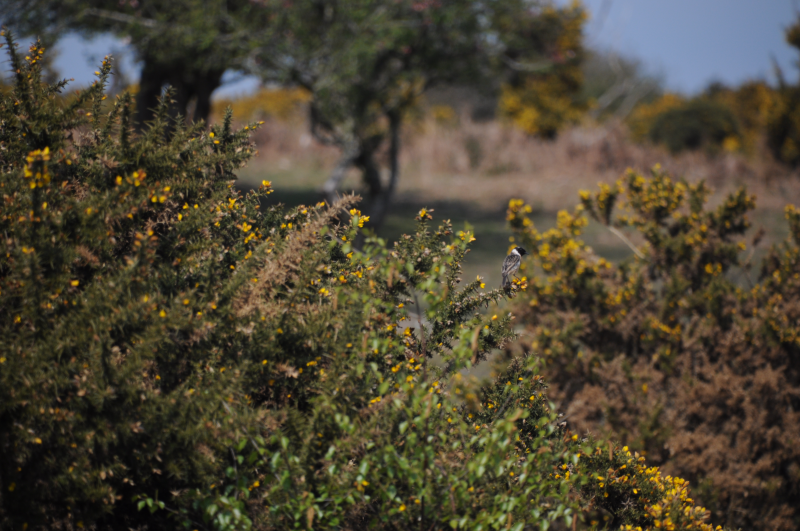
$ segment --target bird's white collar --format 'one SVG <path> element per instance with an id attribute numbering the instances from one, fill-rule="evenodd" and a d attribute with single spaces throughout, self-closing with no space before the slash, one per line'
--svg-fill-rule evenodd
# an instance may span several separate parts
<path id="1" fill-rule="evenodd" d="M 521 256 L 520 254 L 516 249 L 512 249 L 511 254 L 522 257 Z"/>

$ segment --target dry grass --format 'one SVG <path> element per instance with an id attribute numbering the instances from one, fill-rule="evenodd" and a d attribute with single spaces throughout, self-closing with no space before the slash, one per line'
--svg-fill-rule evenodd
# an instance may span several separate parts
<path id="1" fill-rule="evenodd" d="M 566 131 L 553 142 L 532 138 L 515 128 L 497 121 L 477 123 L 463 117 L 455 123 L 443 124 L 431 119 L 406 127 L 401 155 L 402 179 L 398 191 L 400 195 L 417 195 L 436 201 L 460 201 L 475 202 L 489 209 L 516 196 L 542 205 L 543 210 L 552 211 L 576 204 L 576 190 L 615 180 L 629 167 L 645 169 L 659 163 L 671 174 L 685 176 L 691 183 L 705 178 L 721 197 L 742 184 L 759 195 L 761 208 L 782 208 L 784 198 L 800 190 L 800 181 L 786 168 L 770 160 L 749 160 L 738 154 L 726 154 L 714 157 L 701 153 L 690 153 L 674 156 L 659 147 L 637 145 L 628 140 L 623 127 L 614 124 L 599 126 L 582 126 Z M 337 160 L 338 152 L 335 148 L 318 145 L 307 132 L 301 119 L 296 118 L 289 121 L 270 120 L 258 134 L 259 156 L 252 166 L 254 170 L 275 173 L 301 171 L 307 177 L 288 183 L 292 186 L 318 186 Z M 358 187 L 357 179 L 354 173 L 349 186 Z"/>

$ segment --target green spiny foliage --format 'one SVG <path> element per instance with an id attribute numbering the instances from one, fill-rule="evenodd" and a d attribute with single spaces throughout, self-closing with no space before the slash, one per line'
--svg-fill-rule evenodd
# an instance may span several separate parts
<path id="1" fill-rule="evenodd" d="M 509 488 L 505 469 L 536 470 L 539 460 L 519 463 L 510 441 L 516 427 L 501 417 L 480 437 L 451 410 L 459 403 L 446 392 L 449 377 L 513 337 L 507 316 L 497 321 L 479 316 L 475 310 L 506 295 L 500 291 L 482 292 L 478 280 L 459 290 L 458 272 L 471 235 L 454 238 L 448 222 L 431 232 L 426 213 L 420 213 L 418 233 L 389 252 L 378 240 L 368 240 L 363 253 L 350 245 L 367 219 L 353 208 L 347 226 L 333 223 L 355 200 L 297 208 L 263 207 L 270 183 L 243 198 L 231 187 L 235 172 L 254 151 L 246 136 L 257 124 L 233 131 L 230 116 L 209 131 L 168 120 L 166 100 L 142 136 L 131 134 L 131 100 L 123 95 L 109 107 L 102 92 L 112 64 L 105 59 L 97 82 L 66 105 L 58 94 L 65 84 L 41 84 L 38 44 L 24 60 L 6 36 L 17 77 L 12 91 L 2 97 L 1 109 L 3 262 L 0 268 L 0 488 L 0 516 L 4 527 L 101 526 L 169 526 L 174 518 L 193 527 L 220 528 L 391 525 L 396 519 L 422 517 L 443 526 L 457 517 L 461 524 L 505 522 L 509 514 L 545 521 L 572 515 L 566 501 L 536 512 L 522 502 L 530 488 L 559 499 L 564 487 L 555 481 Z M 411 319 L 408 306 L 415 291 L 423 292 L 427 307 L 416 330 L 397 331 Z M 427 366 L 434 352 L 447 360 L 447 370 Z"/>
<path id="2" fill-rule="evenodd" d="M 174 123 L 168 137 L 164 104 L 147 134 L 135 139 L 129 135 L 130 99 L 126 95 L 106 108 L 103 89 L 112 65 L 105 59 L 95 84 L 64 105 L 58 94 L 65 84 L 43 85 L 40 78 L 41 46 L 34 45 L 24 60 L 8 34 L 6 38 L 16 76 L 13 91 L 3 96 L 0 111 L 2 158 L 2 265 L 0 269 L 0 380 L 2 520 L 12 527 L 53 525 L 55 521 L 91 522 L 113 513 L 120 523 L 137 520 L 129 500 L 140 492 L 167 492 L 195 484 L 211 484 L 233 433 L 254 433 L 258 411 L 240 406 L 234 416 L 220 398 L 243 401 L 242 370 L 224 374 L 210 371 L 222 349 L 216 348 L 232 325 L 225 308 L 244 280 L 230 267 L 246 249 L 236 238 L 247 215 L 256 217 L 256 198 L 229 216 L 230 180 L 252 151 L 245 131 L 232 132 L 229 119 L 212 133 Z"/>
<path id="3" fill-rule="evenodd" d="M 169 119 L 165 100 L 142 136 L 131 133 L 132 102 L 127 95 L 108 105 L 102 92 L 112 64 L 104 60 L 97 83 L 65 104 L 58 94 L 65 84 L 41 84 L 39 45 L 23 60 L 6 36 L 17 75 L 13 90 L 0 98 L 2 264 L 0 268 L 0 524 L 4 528 L 168 528 L 177 525 L 192 529 L 401 528 L 546 528 L 556 522 L 577 526 L 582 510 L 620 510 L 595 504 L 584 487 L 598 471 L 578 464 L 593 451 L 593 442 L 570 436 L 549 403 L 534 358 L 517 358 L 494 383 L 477 389 L 461 373 L 513 338 L 510 314 L 483 316 L 478 311 L 525 288 L 520 281 L 509 291 L 484 291 L 480 277 L 460 288 L 461 263 L 473 238 L 469 232 L 454 233 L 448 221 L 433 229 L 428 210 L 419 211 L 416 235 L 404 237 L 391 249 L 370 237 L 360 252 L 351 246 L 369 219 L 354 207 L 355 198 L 292 209 L 269 205 L 270 183 L 243 197 L 233 187 L 234 173 L 254 151 L 246 136 L 258 123 L 234 131 L 229 112 L 220 127 L 188 127 Z M 655 517 L 638 514 L 619 522 L 653 522 Z"/>

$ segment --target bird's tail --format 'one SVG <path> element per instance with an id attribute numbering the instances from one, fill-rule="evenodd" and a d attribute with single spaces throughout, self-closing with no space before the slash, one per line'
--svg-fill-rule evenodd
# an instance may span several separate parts
<path id="1" fill-rule="evenodd" d="M 506 274 L 502 275 L 502 281 L 501 288 L 505 289 L 505 288 L 509 287 L 510 284 L 508 275 L 504 275 Z"/>

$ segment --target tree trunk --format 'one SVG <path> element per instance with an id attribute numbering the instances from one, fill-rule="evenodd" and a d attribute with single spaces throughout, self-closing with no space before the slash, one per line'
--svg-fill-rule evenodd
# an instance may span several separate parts
<path id="1" fill-rule="evenodd" d="M 382 187 L 380 171 L 374 159 L 374 147 L 367 142 L 367 146 L 362 145 L 359 155 L 355 160 L 355 164 L 362 172 L 362 178 L 368 190 L 369 200 L 374 201 L 382 194 Z"/>
<path id="2" fill-rule="evenodd" d="M 359 153 L 358 142 L 352 141 L 343 148 L 343 153 L 334 169 L 327 180 L 323 185 L 321 191 L 328 203 L 333 204 L 337 198 L 339 186 L 346 175 L 347 171 L 353 164 Z"/>
<path id="3" fill-rule="evenodd" d="M 195 122 L 203 121 L 208 123 L 211 107 L 211 95 L 221 84 L 224 69 L 213 70 L 213 69 L 199 75 L 194 85 L 192 94 L 196 99 L 196 105 L 191 119 Z"/>
<path id="4" fill-rule="evenodd" d="M 201 120 L 207 122 L 211 108 L 211 93 L 220 86 L 224 69 L 198 70 L 182 69 L 173 65 L 161 63 L 151 58 L 145 58 L 139 85 L 140 89 L 137 98 L 137 130 L 142 131 L 146 122 L 152 120 L 154 115 L 153 110 L 157 107 L 159 99 L 165 87 L 170 84 L 175 90 L 174 99 L 176 103 L 171 106 L 170 115 L 175 118 L 179 114 L 185 117 L 187 123 L 197 122 Z"/>
<path id="5" fill-rule="evenodd" d="M 136 105 L 137 111 L 136 120 L 136 129 L 141 132 L 144 128 L 145 123 L 153 118 L 153 109 L 156 108 L 164 86 L 167 82 L 168 75 L 161 65 L 152 60 L 145 58 L 139 84 L 139 91 L 137 95 Z"/>
<path id="6" fill-rule="evenodd" d="M 378 196 L 374 198 L 371 208 L 370 223 L 374 228 L 380 227 L 384 222 L 390 206 L 399 178 L 399 164 L 400 134 L 401 118 L 398 112 L 389 114 L 390 130 L 389 163 L 390 161 L 389 181 L 386 186 Z"/>
<path id="7" fill-rule="evenodd" d="M 381 181 L 380 171 L 374 159 L 374 153 L 378 146 L 374 138 L 364 142 L 352 141 L 343 149 L 343 153 L 336 166 L 324 184 L 321 190 L 326 200 L 332 204 L 337 198 L 338 188 L 345 177 L 348 169 L 354 165 L 361 169 L 364 182 L 368 188 L 369 198 L 368 210 L 370 218 L 370 227 L 377 229 L 384 221 L 386 216 L 399 179 L 399 161 L 401 117 L 398 113 L 389 113 L 389 157 L 390 161 L 389 180 L 385 187 Z"/>

